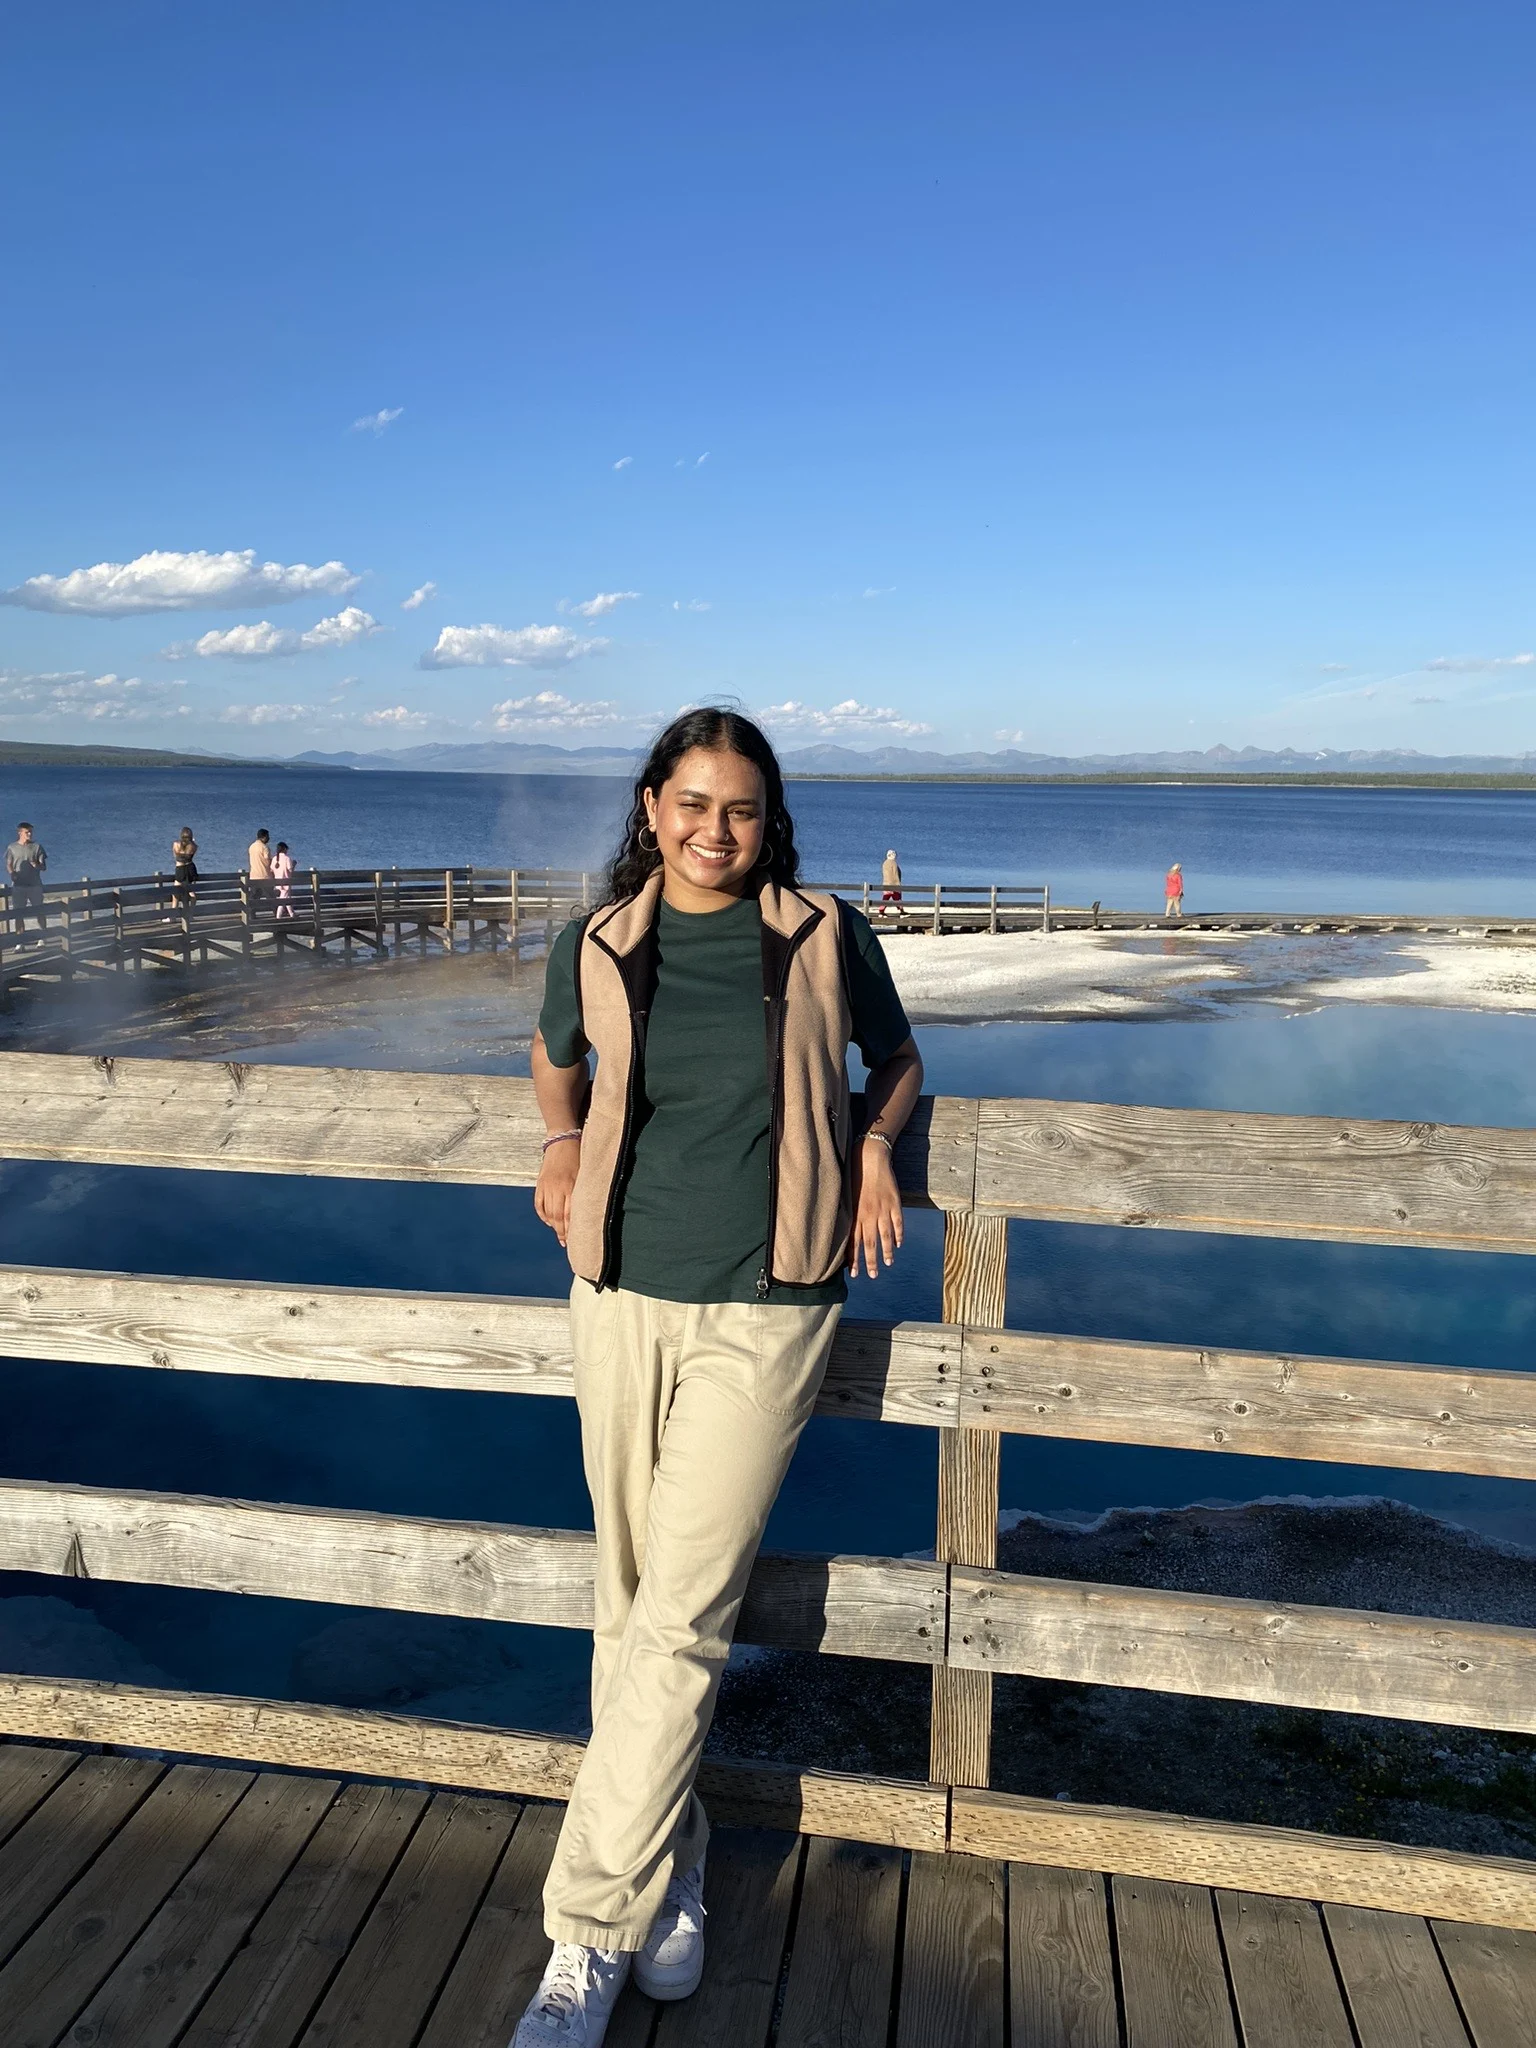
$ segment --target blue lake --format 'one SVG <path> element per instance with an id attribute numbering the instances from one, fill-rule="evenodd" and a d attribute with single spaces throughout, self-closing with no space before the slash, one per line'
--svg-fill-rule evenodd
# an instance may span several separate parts
<path id="1" fill-rule="evenodd" d="M 12 1363 L 0 1363 L 6 1474 L 545 1525 L 589 1525 L 572 1403 Z M 797 785 L 812 872 L 850 866 L 861 847 L 895 837 L 913 875 L 1079 875 L 1104 897 L 1167 837 L 1185 852 L 1201 843 L 1246 904 L 1282 900 L 1375 909 L 1471 900 L 1488 909 L 1530 903 L 1529 798 L 1302 791 L 1009 791 Z M 1536 1360 L 1536 1300 L 1525 1260 L 1016 1223 L 1011 1227 L 1008 1320 L 1015 1327 L 1527 1370 Z M 933 1090 L 1523 1125 L 1536 1124 L 1531 1017 L 1470 1012 L 1250 1004 L 1213 1018 L 930 1028 L 919 1033 Z M 563 1258 L 533 1217 L 528 1193 L 11 1164 L 0 1167 L 0 1209 L 7 1262 L 528 1294 L 564 1292 Z M 1536 1544 L 1536 1499 L 1523 1483 L 1015 1438 L 1004 1442 L 1005 1506 L 1077 1512 L 1280 1494 L 1389 1493 L 1493 1533 Z M 331 864 L 432 858 L 579 859 L 579 829 L 618 793 L 602 784 L 483 789 L 489 778 L 328 776 L 263 780 L 319 807 L 306 855 Z M 931 1432 L 817 1420 L 809 1427 L 768 1535 L 780 1547 L 899 1553 L 931 1545 L 936 1447 Z M 179 1684 L 281 1696 L 295 1689 L 294 1652 L 338 1622 L 340 1609 L 68 1582 L 68 1599 L 90 1608 Z M 507 1718 L 542 1726 L 579 1719 L 583 1643 L 558 1631 L 484 1629 L 516 1663 L 498 1695 Z M 855 1314 L 938 1316 L 940 1220 L 916 1212 L 898 1272 L 855 1288 Z M 92 819 L 94 870 L 131 867 L 145 778 L 131 778 Z M 61 817 L 87 811 L 80 773 L 56 793 Z M 10 1579 L 8 1594 L 59 1594 L 62 1581 Z M 901 831 L 871 829 L 899 812 Z"/>

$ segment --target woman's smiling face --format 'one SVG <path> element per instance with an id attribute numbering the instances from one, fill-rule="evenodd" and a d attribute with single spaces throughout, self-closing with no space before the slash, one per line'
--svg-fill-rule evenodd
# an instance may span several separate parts
<path id="1" fill-rule="evenodd" d="M 675 909 L 716 909 L 743 894 L 762 853 L 766 823 L 766 792 L 761 772 L 752 762 L 727 749 L 697 748 L 685 754 L 661 789 L 644 791 L 649 827 L 656 839 L 664 866 L 666 899 Z"/>

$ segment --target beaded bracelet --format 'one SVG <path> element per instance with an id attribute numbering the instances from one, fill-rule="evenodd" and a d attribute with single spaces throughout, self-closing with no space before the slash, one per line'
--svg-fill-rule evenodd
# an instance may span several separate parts
<path id="1" fill-rule="evenodd" d="M 580 1140 L 583 1134 L 582 1129 L 578 1128 L 551 1135 L 544 1140 L 541 1149 L 541 1156 L 558 1143 L 573 1139 Z"/>

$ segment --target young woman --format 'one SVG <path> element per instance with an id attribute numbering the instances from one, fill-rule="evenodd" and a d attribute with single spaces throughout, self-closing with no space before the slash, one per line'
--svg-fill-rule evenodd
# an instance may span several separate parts
<path id="1" fill-rule="evenodd" d="M 292 919 L 291 886 L 295 868 L 294 862 L 286 842 L 279 842 L 271 864 L 271 874 L 275 889 L 277 906 L 275 915 L 277 920 Z"/>
<path id="2" fill-rule="evenodd" d="M 764 734 L 738 713 L 709 707 L 683 714 L 658 737 L 643 771 L 603 907 L 562 933 L 551 950 L 532 1071 L 548 1134 L 534 1205 L 570 1255 L 575 1382 L 597 1538 L 591 1735 L 543 1894 L 553 1957 L 511 2048 L 597 2048 L 628 1975 L 655 1998 L 686 1997 L 702 1976 L 706 1816 L 692 1787 L 750 1569 L 797 1439 L 817 1397 L 851 1270 L 890 1265 L 903 1234 L 891 1149 L 921 1090 L 922 1067 L 879 943 L 862 917 L 834 898 L 798 888 L 798 859 L 779 766 Z M 869 1069 L 862 1130 L 853 1130 L 845 1059 L 852 1041 Z"/>

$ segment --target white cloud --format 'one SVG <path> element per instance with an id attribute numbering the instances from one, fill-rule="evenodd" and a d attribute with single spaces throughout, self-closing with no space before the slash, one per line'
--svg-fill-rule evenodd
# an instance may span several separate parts
<path id="1" fill-rule="evenodd" d="M 617 608 L 622 602 L 640 599 L 642 593 L 630 590 L 611 592 L 599 592 L 586 601 L 571 603 L 561 600 L 557 608 L 563 612 L 591 619 L 603 616 Z"/>
<path id="2" fill-rule="evenodd" d="M 675 611 L 686 611 L 699 613 L 708 611 L 712 608 L 708 601 L 696 599 L 686 601 L 674 600 L 671 608 Z"/>
<path id="3" fill-rule="evenodd" d="M 383 434 L 389 426 L 403 414 L 404 407 L 383 408 L 374 414 L 363 416 L 355 420 L 350 428 L 351 432 L 367 432 L 377 437 Z"/>
<path id="4" fill-rule="evenodd" d="M 1416 706 L 1435 705 L 1442 704 L 1446 701 L 1442 696 L 1430 694 L 1419 694 L 1412 697 L 1411 703 Z"/>
<path id="5" fill-rule="evenodd" d="M 432 581 L 428 581 L 415 589 L 401 604 L 400 608 L 407 611 L 415 611 L 436 596 L 438 586 Z"/>
<path id="6" fill-rule="evenodd" d="M 1332 662 L 1320 665 L 1320 672 L 1326 674 L 1342 674 L 1350 672 L 1350 664 Z"/>
<path id="7" fill-rule="evenodd" d="M 291 723 L 315 717 L 317 708 L 306 704 L 273 702 L 253 704 L 228 704 L 219 714 L 219 722 L 257 727 L 274 724 Z"/>
<path id="8" fill-rule="evenodd" d="M 887 594 L 892 594 L 896 586 L 872 587 L 863 588 L 862 597 L 867 600 L 875 599 Z"/>
<path id="9" fill-rule="evenodd" d="M 1023 729 L 999 729 L 993 735 L 995 739 L 1009 746 L 1020 746 L 1027 740 L 1028 735 Z"/>
<path id="10" fill-rule="evenodd" d="M 583 639 L 566 627 L 532 625 L 515 629 L 484 623 L 478 627 L 450 626 L 442 628 L 434 646 L 420 657 L 420 666 L 427 669 L 502 666 L 558 667 L 608 647 L 606 638 Z"/>
<path id="11" fill-rule="evenodd" d="M 810 732 L 822 738 L 859 735 L 913 737 L 928 735 L 936 729 L 930 725 L 904 718 L 891 708 L 867 706 L 851 698 L 824 710 L 792 700 L 765 708 L 761 715 L 766 722 L 782 732 Z"/>
<path id="12" fill-rule="evenodd" d="M 705 451 L 696 460 L 693 466 L 696 468 L 704 465 L 710 458 L 710 451 Z"/>
<path id="13" fill-rule="evenodd" d="M 615 471 L 620 471 L 632 465 L 634 458 L 630 454 L 618 459 L 611 465 Z"/>
<path id="14" fill-rule="evenodd" d="M 186 682 L 119 677 L 114 671 L 93 677 L 84 671 L 30 673 L 8 670 L 0 671 L 0 708 L 19 719 L 139 720 L 156 717 L 188 715 L 188 707 L 179 700 Z"/>
<path id="15" fill-rule="evenodd" d="M 254 550 L 216 552 L 153 551 L 126 563 L 104 562 L 60 576 L 38 575 L 0 594 L 0 602 L 41 611 L 109 616 L 203 609 L 234 609 L 289 602 L 312 596 L 348 595 L 362 580 L 336 559 L 321 565 L 258 563 Z"/>
<path id="16" fill-rule="evenodd" d="M 579 702 L 553 691 L 544 691 L 524 698 L 506 700 L 492 706 L 492 726 L 497 731 L 508 732 L 585 730 L 635 722 L 610 701 Z"/>
<path id="17" fill-rule="evenodd" d="M 1477 673 L 1536 665 L 1536 652 L 1521 652 L 1507 657 L 1483 657 L 1465 656 L 1436 658 L 1424 664 L 1425 670 L 1431 672 Z"/>
<path id="18" fill-rule="evenodd" d="M 374 710 L 363 714 L 361 723 L 368 727 L 404 730 L 415 730 L 425 728 L 431 721 L 427 713 L 410 709 L 402 704 L 392 707 Z"/>
<path id="19" fill-rule="evenodd" d="M 276 627 L 269 621 L 239 625 L 222 631 L 210 630 L 191 643 L 180 643 L 164 650 L 164 658 L 176 660 L 185 657 L 255 659 L 293 656 L 306 652 L 330 650 L 348 646 L 381 630 L 376 619 L 362 609 L 350 606 L 304 631 Z"/>
<path id="20" fill-rule="evenodd" d="M 352 674 L 341 678 L 333 686 L 330 699 L 334 704 L 362 683 L 363 679 L 360 675 Z"/>

